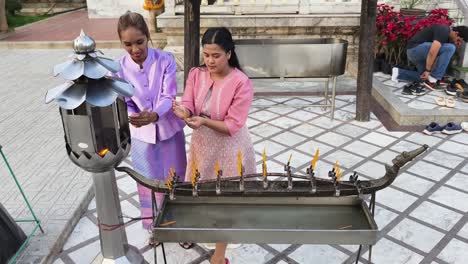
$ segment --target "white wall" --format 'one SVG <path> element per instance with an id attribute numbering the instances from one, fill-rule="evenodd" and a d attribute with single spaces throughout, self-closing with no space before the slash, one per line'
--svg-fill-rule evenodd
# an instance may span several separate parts
<path id="1" fill-rule="evenodd" d="M 147 17 L 148 12 L 143 9 L 144 1 L 142 0 L 87 0 L 88 14 L 89 18 L 117 18 L 128 10 L 135 12 L 141 13 L 143 16 Z"/>

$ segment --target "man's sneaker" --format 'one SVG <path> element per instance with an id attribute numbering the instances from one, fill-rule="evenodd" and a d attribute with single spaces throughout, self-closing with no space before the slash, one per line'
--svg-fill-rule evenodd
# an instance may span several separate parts
<path id="1" fill-rule="evenodd" d="M 455 86 L 453 82 L 449 83 L 449 84 L 445 90 L 446 94 L 454 96 L 458 95 L 457 94 L 458 89 Z"/>
<path id="2" fill-rule="evenodd" d="M 458 93 L 461 100 L 467 103 L 468 103 L 468 90 L 464 90 L 463 92 L 456 92 Z"/>
<path id="3" fill-rule="evenodd" d="M 453 85 L 456 89 L 461 91 L 462 93 L 464 90 L 468 90 L 468 84 L 462 79 L 454 79 L 452 82 Z"/>
<path id="4" fill-rule="evenodd" d="M 461 126 L 460 125 L 453 122 L 448 122 L 442 131 L 442 133 L 447 134 L 454 134 L 461 133 L 463 130 Z"/>
<path id="5" fill-rule="evenodd" d="M 425 90 L 421 82 L 416 81 L 408 84 L 403 87 L 402 94 L 409 95 L 415 95 L 417 96 L 425 94 L 426 91 Z"/>
<path id="6" fill-rule="evenodd" d="M 424 133 L 428 135 L 432 135 L 434 133 L 438 133 L 442 132 L 444 128 L 439 125 L 439 124 L 435 122 L 431 122 L 430 124 L 426 126 L 427 127 L 423 130 L 423 134 Z"/>
<path id="7" fill-rule="evenodd" d="M 424 86 L 429 89 L 432 90 L 442 90 L 446 87 L 439 85 L 439 81 L 435 82 L 431 82 L 428 80 L 427 80 L 423 82 Z"/>

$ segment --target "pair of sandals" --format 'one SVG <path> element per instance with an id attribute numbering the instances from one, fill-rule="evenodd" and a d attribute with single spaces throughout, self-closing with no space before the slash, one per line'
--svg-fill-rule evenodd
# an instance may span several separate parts
<path id="1" fill-rule="evenodd" d="M 443 106 L 451 108 L 455 107 L 455 99 L 452 97 L 444 97 L 440 96 L 435 98 L 435 101 L 438 106 Z"/>

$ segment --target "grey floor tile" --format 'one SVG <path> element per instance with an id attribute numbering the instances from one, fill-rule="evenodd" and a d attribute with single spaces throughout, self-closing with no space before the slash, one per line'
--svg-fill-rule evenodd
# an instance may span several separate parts
<path id="1" fill-rule="evenodd" d="M 285 162 L 282 164 L 286 164 L 291 154 L 292 154 L 291 163 L 290 165 L 294 168 L 297 168 L 310 163 L 313 158 L 313 154 L 309 155 L 305 155 L 296 151 L 292 150 L 293 151 L 288 151 L 281 154 L 276 157 L 275 156 L 275 160 L 282 162 Z"/>
<path id="2" fill-rule="evenodd" d="M 396 179 L 393 184 L 393 185 L 398 187 L 402 189 L 413 193 L 420 196 L 426 193 L 435 183 L 424 179 L 419 177 L 417 177 L 407 173 L 400 173 L 400 174 Z"/>
<path id="3" fill-rule="evenodd" d="M 316 117 L 319 116 L 316 114 L 308 111 L 298 110 L 292 113 L 288 114 L 288 116 L 302 121 L 306 121 Z"/>
<path id="4" fill-rule="evenodd" d="M 289 255 L 290 257 L 299 263 L 310 263 L 311 259 L 315 263 L 319 263 L 336 264 L 341 263 L 349 256 L 337 250 L 330 246 L 326 245 L 303 245 L 297 249 Z"/>
<path id="5" fill-rule="evenodd" d="M 431 161 L 431 162 L 444 167 L 452 169 L 456 167 L 462 162 L 465 160 L 461 157 L 449 154 L 449 153 L 433 150 L 425 157 L 424 156 L 424 160 Z"/>
<path id="6" fill-rule="evenodd" d="M 461 133 L 459 134 L 454 135 L 451 139 L 453 141 L 455 141 L 459 143 L 465 144 L 468 149 L 468 133 Z"/>
<path id="7" fill-rule="evenodd" d="M 359 140 L 356 140 L 347 145 L 342 149 L 344 149 L 348 151 L 364 157 L 369 157 L 376 152 L 380 150 L 380 148 L 376 146 L 369 144 Z"/>
<path id="8" fill-rule="evenodd" d="M 119 189 L 127 194 L 129 194 L 133 193 L 137 191 L 137 185 L 135 181 L 129 176 L 127 176 L 123 178 L 118 180 L 117 183 Z"/>
<path id="9" fill-rule="evenodd" d="M 269 246 L 280 252 L 284 251 L 286 249 L 292 245 L 289 244 L 269 244 Z"/>
<path id="10" fill-rule="evenodd" d="M 435 104 L 429 103 L 418 101 L 413 101 L 409 103 L 408 102 L 408 107 L 417 109 L 426 110 L 433 109 L 437 107 Z"/>
<path id="11" fill-rule="evenodd" d="M 355 113 L 345 111 L 341 110 L 336 110 L 334 113 L 334 118 L 338 120 L 345 121 L 354 120 L 356 116 Z"/>
<path id="12" fill-rule="evenodd" d="M 323 117 L 316 118 L 308 122 L 313 125 L 318 126 L 325 129 L 331 129 L 337 126 L 342 124 L 342 121 L 336 120 L 331 120 L 330 117 L 326 116 L 321 116 Z"/>
<path id="13" fill-rule="evenodd" d="M 378 194 L 376 200 L 377 202 L 395 210 L 402 212 L 405 210 L 417 200 L 417 197 L 402 192 L 394 189 L 390 187 L 388 187 L 378 192 Z"/>
<path id="14" fill-rule="evenodd" d="M 424 161 L 419 161 L 413 164 L 412 164 L 408 171 L 417 175 L 433 180 L 438 181 L 440 180 L 447 175 L 450 171 L 450 170 L 441 167 Z"/>
<path id="15" fill-rule="evenodd" d="M 468 194 L 443 186 L 442 186 L 428 198 L 432 200 L 436 201 L 445 205 L 449 207 L 455 208 L 464 212 L 468 212 L 468 203 L 464 202 L 468 199 Z"/>
<path id="16" fill-rule="evenodd" d="M 293 107 L 281 106 L 277 106 L 279 107 L 273 107 L 269 108 L 269 111 L 282 115 L 284 114 L 288 114 L 289 118 L 290 116 L 291 118 L 294 113 L 291 112 L 296 111 L 300 111 L 302 110 L 297 110 L 297 108 Z M 315 116 L 315 114 L 311 114 L 314 116 Z"/>
<path id="17" fill-rule="evenodd" d="M 269 260 L 273 256 L 269 252 L 257 245 L 251 244 L 243 244 L 241 247 L 234 250 L 228 250 L 226 253 L 226 257 L 229 258 L 230 262 L 233 263 L 247 264 L 250 263 L 264 263 Z"/>
<path id="18" fill-rule="evenodd" d="M 467 157 L 468 155 L 468 148 L 466 145 L 454 142 L 448 141 L 446 141 L 439 146 L 439 150 L 442 150 L 452 154 L 455 154 L 463 157 Z"/>
<path id="19" fill-rule="evenodd" d="M 375 220 L 380 231 L 381 230 L 384 228 L 399 215 L 395 213 L 385 209 L 381 207 L 376 205 L 375 212 Z"/>
<path id="20" fill-rule="evenodd" d="M 363 164 L 354 170 L 360 174 L 360 175 L 364 175 L 368 177 L 369 178 L 375 179 L 383 177 L 385 174 L 385 169 L 383 164 L 372 161 L 367 161 Z"/>
<path id="21" fill-rule="evenodd" d="M 332 132 L 328 132 L 326 133 L 321 135 L 315 138 L 318 141 L 320 141 L 331 145 L 336 147 L 339 146 L 340 146 L 352 140 L 350 137 L 345 136 Z"/>
<path id="22" fill-rule="evenodd" d="M 287 131 L 272 137 L 271 140 L 273 140 L 280 143 L 286 143 L 286 141 L 289 146 L 295 145 L 307 139 L 303 136 L 297 135 L 297 134 Z"/>
<path id="23" fill-rule="evenodd" d="M 400 153 L 396 152 L 390 150 L 386 150 L 374 157 L 373 158 L 374 160 L 379 161 L 385 164 L 392 164 L 392 160 Z"/>
<path id="24" fill-rule="evenodd" d="M 260 123 L 260 121 L 258 121 L 252 118 L 248 118 L 246 123 L 248 128 L 250 128 Z"/>
<path id="25" fill-rule="evenodd" d="M 149 239 L 149 235 L 148 231 L 144 229 L 140 221 L 137 222 L 130 225 L 125 228 L 127 236 L 128 244 L 132 245 L 141 250 L 144 247 L 148 245 Z"/>
<path id="26" fill-rule="evenodd" d="M 307 137 L 313 137 L 320 133 L 321 133 L 325 130 L 316 126 L 311 125 L 307 123 L 304 123 L 292 129 L 291 130 Z"/>
<path id="27" fill-rule="evenodd" d="M 459 232 L 458 235 L 467 239 L 468 239 L 468 224 L 467 222 Z"/>
<path id="28" fill-rule="evenodd" d="M 367 129 L 352 125 L 348 124 L 344 124 L 334 129 L 334 132 L 340 133 L 340 134 L 352 137 L 358 137 L 365 133 L 369 132 L 368 131 Z"/>
<path id="29" fill-rule="evenodd" d="M 447 245 L 441 252 L 438 256 L 441 259 L 451 264 L 457 264 L 468 263 L 468 244 L 461 241 L 457 239 L 452 239 Z"/>
<path id="30" fill-rule="evenodd" d="M 468 162 L 461 170 L 462 172 L 467 173 L 468 173 Z"/>
<path id="31" fill-rule="evenodd" d="M 357 163 L 365 159 L 361 157 L 353 154 L 346 151 L 339 150 L 332 153 L 329 153 L 323 158 L 333 164 L 337 161 L 341 164 L 341 166 L 345 168 L 349 168 L 353 166 Z"/>
<path id="32" fill-rule="evenodd" d="M 87 240 L 98 236 L 99 232 L 97 227 L 92 221 L 85 217 L 82 217 L 78 223 L 75 227 L 74 231 L 70 236 L 65 244 L 63 248 L 66 250 L 73 246 L 74 246 Z"/>
<path id="33" fill-rule="evenodd" d="M 356 125 L 364 128 L 371 129 L 375 129 L 381 126 L 381 122 L 376 120 L 371 120 L 367 122 L 362 122 L 354 120 L 355 121 L 350 122 L 350 124 Z"/>
<path id="34" fill-rule="evenodd" d="M 321 156 L 323 156 L 330 151 L 334 149 L 332 146 L 325 144 L 324 143 L 312 140 L 308 140 L 303 144 L 299 145 L 296 149 L 300 150 L 306 153 L 311 155 L 315 155 L 317 149 L 319 149 L 320 155 Z"/>
<path id="35" fill-rule="evenodd" d="M 286 117 L 280 117 L 269 121 L 268 123 L 282 128 L 289 128 L 297 125 L 301 123 L 301 121 L 300 121 Z"/>
<path id="36" fill-rule="evenodd" d="M 440 228 L 444 230 L 448 231 L 460 220 L 463 215 L 454 211 L 448 209 L 440 206 L 428 201 L 425 201 L 409 214 L 411 216 L 425 222 Z"/>
<path id="37" fill-rule="evenodd" d="M 287 147 L 277 143 L 270 140 L 264 140 L 257 142 L 254 146 L 255 151 L 261 154 L 263 154 L 264 149 L 266 152 L 267 157 L 270 156 L 275 155 L 280 152 L 286 149 Z"/>
<path id="38" fill-rule="evenodd" d="M 280 131 L 281 131 L 281 129 L 268 124 L 262 124 L 260 125 L 255 127 L 251 129 L 249 129 L 250 132 L 255 134 L 258 136 L 263 137 L 267 137 Z"/>
<path id="39" fill-rule="evenodd" d="M 372 132 L 362 137 L 361 140 L 377 145 L 383 147 L 385 147 L 392 143 L 397 139 L 393 137 L 387 136 L 383 134 L 375 132 Z"/>
<path id="40" fill-rule="evenodd" d="M 71 252 L 68 254 L 70 258 L 71 259 L 76 263 L 93 263 L 93 261 L 97 256 L 100 252 L 100 241 L 96 241 L 92 243 L 78 249 L 78 250 Z"/>
<path id="41" fill-rule="evenodd" d="M 390 149 L 395 151 L 399 153 L 401 153 L 405 151 L 410 151 L 415 149 L 421 146 L 418 145 L 404 140 L 397 143 L 391 147 L 390 148 Z"/>
<path id="42" fill-rule="evenodd" d="M 446 182 L 446 185 L 449 185 L 465 191 L 468 192 L 468 174 L 458 173 L 456 174 L 450 178 L 450 180 Z"/>
<path id="43" fill-rule="evenodd" d="M 404 136 L 410 132 L 400 131 L 390 131 L 388 130 L 383 126 L 378 129 L 377 128 L 377 132 L 379 132 L 389 136 L 396 137 L 396 138 L 400 138 Z"/>
<path id="44" fill-rule="evenodd" d="M 265 110 L 261 110 L 249 115 L 249 117 L 251 117 L 257 120 L 262 121 L 267 121 L 272 119 L 278 117 L 278 114 L 273 113 Z"/>
<path id="45" fill-rule="evenodd" d="M 406 140 L 421 145 L 426 144 L 431 147 L 443 140 L 437 137 L 429 136 L 423 133 L 413 133 L 406 137 L 405 141 Z"/>
<path id="46" fill-rule="evenodd" d="M 428 227 L 406 218 L 388 233 L 391 236 L 405 243 L 421 250 L 427 253 L 431 251 L 434 247 L 444 236 L 444 234 Z"/>
<path id="47" fill-rule="evenodd" d="M 372 255 L 373 257 L 372 259 L 373 263 L 384 264 L 394 264 L 398 263 L 413 264 L 418 264 L 424 257 L 410 250 L 387 239 L 383 238 L 373 247 Z"/>
<path id="48" fill-rule="evenodd" d="M 174 264 L 186 264 L 200 256 L 193 248 L 188 250 L 183 249 L 176 243 L 164 243 L 167 260 L 167 263 Z M 147 250 L 143 255 L 145 259 L 150 263 L 154 263 L 154 254 L 153 250 Z M 164 263 L 162 252 L 162 248 L 160 245 L 157 249 L 157 263 Z"/>

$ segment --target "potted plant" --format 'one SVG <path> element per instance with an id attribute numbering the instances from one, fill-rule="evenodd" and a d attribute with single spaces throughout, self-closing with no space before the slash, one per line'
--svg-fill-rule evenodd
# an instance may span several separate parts
<path id="1" fill-rule="evenodd" d="M 376 58 L 383 53 L 384 62 L 382 62 L 381 67 L 382 72 L 389 74 L 394 66 L 404 67 L 408 65 L 406 57 L 406 47 L 407 41 L 422 29 L 433 24 L 453 25 L 454 21 L 448 17 L 448 10 L 444 9 L 435 9 L 430 12 L 428 16 L 421 18 L 414 16 L 406 16 L 401 14 L 401 12 L 395 12 L 393 7 L 386 5 L 378 5 L 376 23 L 376 43 L 375 50 Z"/>
<path id="2" fill-rule="evenodd" d="M 400 3 L 401 7 L 400 8 L 400 14 L 402 14 L 404 16 L 422 16 L 426 14 L 426 11 L 423 9 L 414 8 L 418 5 L 425 3 L 428 0 L 401 0 Z"/>

